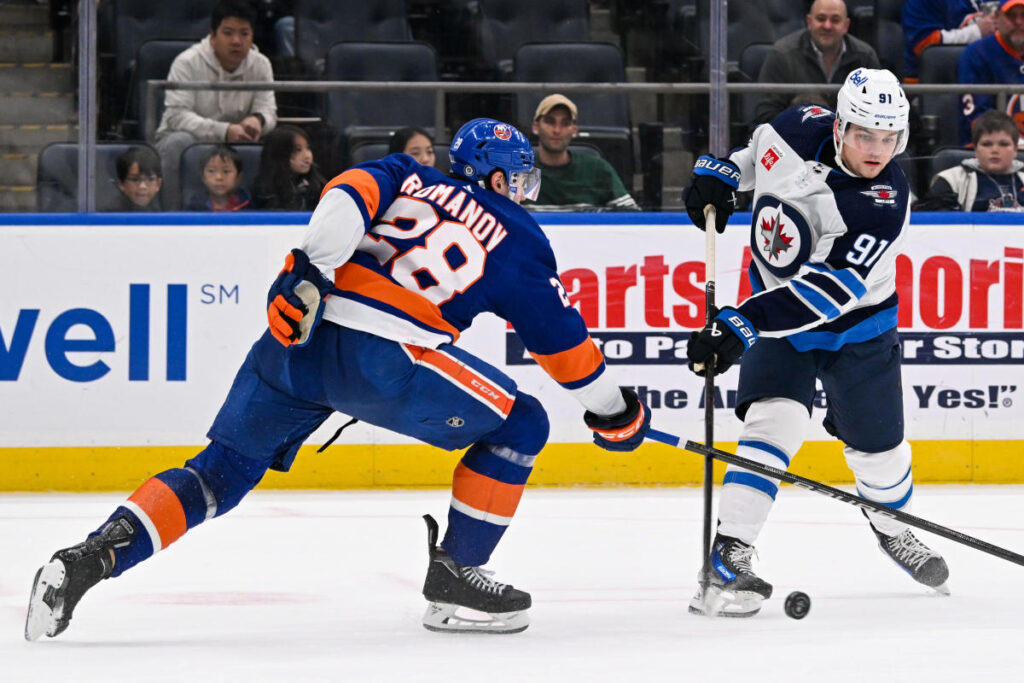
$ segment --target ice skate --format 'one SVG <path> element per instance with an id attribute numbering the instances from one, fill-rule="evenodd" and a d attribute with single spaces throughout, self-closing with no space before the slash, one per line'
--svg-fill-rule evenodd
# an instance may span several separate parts
<path id="1" fill-rule="evenodd" d="M 127 544 L 135 531 L 126 519 L 120 518 L 107 525 L 99 535 L 91 537 L 82 543 L 56 552 L 49 562 L 36 572 L 27 613 L 24 633 L 26 640 L 33 641 L 45 634 L 50 637 L 58 635 L 68 627 L 74 609 L 86 592 L 100 581 L 109 577 L 114 565 L 113 548 Z"/>
<path id="2" fill-rule="evenodd" d="M 736 539 L 718 534 L 714 540 L 710 561 L 710 573 L 706 594 L 703 585 L 702 577 L 697 575 L 702 584 L 689 604 L 689 612 L 696 615 L 731 617 L 751 617 L 759 612 L 762 602 L 772 595 L 772 586 L 754 573 L 751 566 L 751 558 L 755 551 L 754 547 Z"/>
<path id="3" fill-rule="evenodd" d="M 422 624 L 429 630 L 443 632 L 516 633 L 525 630 L 529 624 L 528 610 L 531 605 L 530 594 L 493 580 L 488 573 L 478 567 L 464 566 L 456 562 L 441 548 L 437 546 L 438 525 L 430 515 L 424 515 L 428 530 L 429 567 L 422 592 L 429 602 Z M 478 614 L 456 614 L 466 609 Z"/>
<path id="4" fill-rule="evenodd" d="M 877 538 L 881 550 L 916 581 L 945 595 L 949 595 L 950 591 L 946 584 L 949 573 L 947 564 L 941 556 L 915 537 L 909 528 L 896 535 L 886 535 L 877 530 L 872 523 L 871 527 Z"/>

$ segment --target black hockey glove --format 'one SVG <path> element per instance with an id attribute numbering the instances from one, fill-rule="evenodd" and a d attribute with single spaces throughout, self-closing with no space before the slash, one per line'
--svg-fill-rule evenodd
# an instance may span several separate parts
<path id="1" fill-rule="evenodd" d="M 703 154 L 697 161 L 690 180 L 683 192 L 683 199 L 688 215 L 696 226 L 702 230 L 706 229 L 704 210 L 707 205 L 714 206 L 717 213 L 715 229 L 720 233 L 724 232 L 726 225 L 736 206 L 736 193 L 741 175 L 738 167 L 726 159 L 720 159 Z"/>
<path id="2" fill-rule="evenodd" d="M 734 308 L 722 307 L 713 319 L 711 324 L 699 331 L 692 332 L 687 343 L 688 366 L 696 374 L 703 377 L 706 373 L 706 366 L 710 358 L 714 355 L 714 376 L 720 375 L 728 370 L 757 339 L 758 335 L 753 325 Z"/>
<path id="3" fill-rule="evenodd" d="M 315 328 L 323 316 L 323 298 L 333 290 L 333 283 L 326 278 L 311 264 L 307 255 L 301 249 L 292 249 L 286 260 L 285 265 L 268 291 L 268 324 L 273 337 L 286 347 L 294 345 L 303 346 L 308 342 Z"/>
<path id="4" fill-rule="evenodd" d="M 621 452 L 633 451 L 641 444 L 650 428 L 651 416 L 650 409 L 640 401 L 635 391 L 631 389 L 620 387 L 621 392 L 627 408 L 620 414 L 611 416 L 600 416 L 590 411 L 585 411 L 584 420 L 587 426 L 594 431 L 594 443 L 607 450 Z"/>

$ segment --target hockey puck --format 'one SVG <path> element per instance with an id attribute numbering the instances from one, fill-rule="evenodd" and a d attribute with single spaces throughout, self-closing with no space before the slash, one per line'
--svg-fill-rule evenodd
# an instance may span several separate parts
<path id="1" fill-rule="evenodd" d="M 808 613 L 810 609 L 811 603 L 809 596 L 805 593 L 798 591 L 793 591 L 785 598 L 784 609 L 786 615 L 794 619 L 803 619 Z"/>

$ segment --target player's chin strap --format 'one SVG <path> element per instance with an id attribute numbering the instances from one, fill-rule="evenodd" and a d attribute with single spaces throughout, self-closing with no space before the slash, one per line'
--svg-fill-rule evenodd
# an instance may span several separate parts
<path id="1" fill-rule="evenodd" d="M 838 133 L 833 133 L 834 137 L 834 143 L 836 154 L 836 163 L 843 172 L 852 177 L 862 177 L 850 169 L 844 164 L 842 158 L 843 144 L 843 138 L 845 134 L 845 130 Z M 845 128 L 849 124 L 841 123 L 840 126 L 841 129 Z"/>
<path id="2" fill-rule="evenodd" d="M 317 451 L 317 453 L 323 452 L 327 448 L 338 438 L 345 429 L 360 421 L 356 418 L 352 418 L 339 428 L 336 431 Z"/>

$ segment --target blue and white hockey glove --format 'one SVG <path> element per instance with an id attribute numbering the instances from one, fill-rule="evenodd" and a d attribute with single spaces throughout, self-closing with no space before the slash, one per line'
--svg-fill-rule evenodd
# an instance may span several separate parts
<path id="1" fill-rule="evenodd" d="M 699 376 L 705 376 L 708 360 L 714 357 L 714 376 L 720 375 L 728 370 L 757 339 L 758 335 L 753 325 L 735 309 L 730 307 L 722 307 L 713 319 L 711 324 L 699 331 L 692 332 L 687 343 L 688 367 Z"/>
<path id="2" fill-rule="evenodd" d="M 311 264 L 307 255 L 301 249 L 293 249 L 286 258 L 285 265 L 268 291 L 268 324 L 272 335 L 284 346 L 303 346 L 308 342 L 323 313 L 323 300 L 333 289 L 333 283 L 326 278 Z"/>
<path id="3" fill-rule="evenodd" d="M 589 428 L 594 431 L 594 443 L 604 449 L 619 452 L 633 451 L 641 444 L 650 428 L 651 416 L 650 410 L 639 398 L 635 391 L 620 386 L 621 393 L 626 403 L 626 409 L 618 415 L 604 417 L 587 410 L 584 415 L 584 421 Z"/>
<path id="4" fill-rule="evenodd" d="M 726 225 L 736 206 L 736 193 L 741 175 L 738 167 L 727 159 L 720 159 L 704 154 L 696 161 L 691 179 L 683 191 L 683 199 L 688 215 L 696 226 L 702 230 L 707 229 L 704 210 L 707 205 L 715 206 L 717 214 L 715 229 L 720 233 L 724 232 Z"/>

